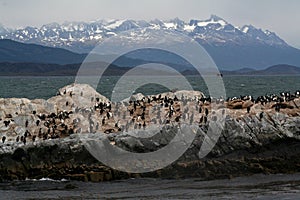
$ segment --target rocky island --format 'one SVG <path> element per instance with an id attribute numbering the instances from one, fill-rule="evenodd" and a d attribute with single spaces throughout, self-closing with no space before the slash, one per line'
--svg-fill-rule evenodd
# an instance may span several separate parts
<path id="1" fill-rule="evenodd" d="M 262 173 L 299 173 L 300 159 L 300 93 L 263 96 L 256 99 L 250 96 L 231 98 L 226 100 L 206 97 L 200 91 L 174 91 L 155 95 L 145 96 L 141 94 L 137 94 L 120 102 L 112 102 L 88 85 L 82 84 L 72 84 L 60 89 L 56 96 L 47 100 L 39 99 L 32 100 L 11 98 L 7 99 L 0 99 L 0 181 L 8 180 L 39 179 L 45 177 L 56 179 L 66 179 L 86 181 L 105 181 L 135 177 L 175 178 L 196 177 L 205 179 L 226 178 Z M 194 139 L 187 149 L 176 161 L 164 168 L 146 173 L 137 173 L 123 172 L 110 167 L 99 161 L 92 155 L 84 142 L 83 137 L 102 142 L 109 141 L 108 145 L 118 147 L 127 151 L 141 154 L 156 151 L 168 145 L 180 130 L 185 130 L 191 127 L 194 131 Z M 199 152 L 209 131 L 214 132 L 214 128 L 209 125 L 214 122 L 216 126 L 221 127 L 221 131 L 214 146 L 207 156 L 199 158 Z M 138 161 L 136 164 L 147 165 Z M 137 137 L 138 133 L 144 137 Z M 170 156 L 165 154 L 166 159 Z"/>

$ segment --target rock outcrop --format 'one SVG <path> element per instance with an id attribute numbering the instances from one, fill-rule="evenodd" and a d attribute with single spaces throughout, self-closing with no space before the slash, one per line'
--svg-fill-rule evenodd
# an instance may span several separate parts
<path id="1" fill-rule="evenodd" d="M 287 106 L 276 112 L 272 103 L 264 105 L 247 102 L 242 102 L 240 108 L 232 107 L 227 102 L 222 105 L 198 101 L 204 96 L 199 92 L 185 92 L 169 93 L 147 97 L 139 94 L 133 101 L 140 100 L 142 105 L 131 105 L 130 100 L 119 103 L 112 103 L 106 98 L 87 85 L 78 85 L 74 84 L 61 89 L 56 97 L 46 100 L 10 99 L 0 99 L 0 137 L 5 136 L 5 141 L 0 144 L 0 180 L 5 180 L 47 177 L 57 179 L 64 178 L 85 181 L 103 181 L 134 177 L 158 177 L 167 178 L 200 177 L 204 179 L 220 178 L 254 174 L 255 173 L 290 173 L 299 172 L 300 160 L 300 99 L 296 98 L 291 102 L 287 102 L 294 107 Z M 85 142 L 90 141 L 96 141 L 100 144 L 109 145 L 131 152 L 140 154 L 154 152 L 167 146 L 185 127 L 194 127 L 193 140 L 185 152 L 173 163 L 162 169 L 146 173 L 129 173 L 116 170 L 93 157 Z M 199 153 L 206 137 L 214 137 L 208 134 L 215 132 L 216 127 L 222 127 L 218 140 L 206 157 L 199 159 Z M 169 96 L 174 102 L 165 107 L 165 101 L 156 99 L 163 99 Z M 132 161 L 147 166 L 148 163 L 141 163 L 133 159 Z M 100 108 L 99 103 L 105 104 L 105 108 Z M 169 117 L 171 109 L 173 114 Z M 166 158 L 171 155 L 165 154 Z M 4 121 L 9 122 L 8 126 Z M 162 124 L 157 121 L 162 120 Z M 28 139 L 24 143 L 24 138 Z M 246 108 L 251 107 L 250 111 Z"/>

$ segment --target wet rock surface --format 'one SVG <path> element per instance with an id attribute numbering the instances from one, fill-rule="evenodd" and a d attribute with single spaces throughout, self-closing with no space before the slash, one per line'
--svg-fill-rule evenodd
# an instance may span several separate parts
<path id="1" fill-rule="evenodd" d="M 286 103 L 294 107 L 287 106 L 276 112 L 272 103 L 263 105 L 246 101 L 241 102 L 209 103 L 198 100 L 203 97 L 203 93 L 186 91 L 176 94 L 162 94 L 158 101 L 158 95 L 146 98 L 141 95 L 135 98 L 144 98 L 143 102 L 136 106 L 129 100 L 119 103 L 112 103 L 87 85 L 70 85 L 60 90 L 58 96 L 47 100 L 9 99 L 0 99 L 0 131 L 1 137 L 5 136 L 5 141 L 0 144 L 0 181 L 31 178 L 38 179 L 45 177 L 56 179 L 66 179 L 97 182 L 134 177 L 176 178 L 193 177 L 199 177 L 204 179 L 227 178 L 258 173 L 292 173 L 299 172 L 300 160 L 300 102 L 299 98 Z M 85 140 L 92 140 L 102 143 L 106 142 L 113 147 L 119 148 L 132 153 L 145 153 L 154 152 L 167 146 L 177 134 L 181 134 L 186 127 L 194 127 L 194 138 L 192 143 L 184 154 L 179 157 L 177 161 L 162 169 L 151 172 L 138 174 L 122 172 L 111 168 L 95 158 L 85 146 Z M 207 156 L 199 158 L 199 153 L 205 142 L 213 142 L 214 136 L 209 134 L 217 132 L 216 127 L 222 127 L 221 133 L 217 138 L 216 144 Z M 173 99 L 172 108 L 169 100 L 166 108 L 164 100 L 165 95 Z M 99 108 L 100 101 L 108 107 Z M 53 113 L 58 117 L 47 117 Z M 7 127 L 4 121 L 10 121 Z M 204 141 L 207 136 L 212 139 Z M 172 115 L 168 115 L 173 108 Z M 111 113 L 109 120 L 107 113 Z M 23 134 L 28 132 L 26 138 Z M 251 110 L 246 110 L 249 105 Z M 175 96 L 179 100 L 174 100 Z M 180 121 L 176 117 L 180 116 Z M 147 162 L 142 165 L 147 166 Z"/>

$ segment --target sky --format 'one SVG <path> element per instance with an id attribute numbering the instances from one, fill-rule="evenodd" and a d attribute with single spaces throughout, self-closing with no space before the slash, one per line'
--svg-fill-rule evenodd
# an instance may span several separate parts
<path id="1" fill-rule="evenodd" d="M 299 24 L 300 14 L 300 0 L 203 0 L 0 0 L 0 23 L 6 27 L 15 28 L 19 28 L 29 26 L 34 26 L 39 27 L 44 24 L 55 22 L 62 23 L 68 21 L 84 21 L 86 22 L 101 19 L 126 19 L 145 20 L 160 19 L 165 20 L 172 19 L 177 17 L 188 22 L 191 19 L 208 19 L 212 13 L 222 18 L 236 26 L 241 26 L 251 24 L 256 27 L 269 30 L 274 32 L 291 45 L 300 49 L 300 28 Z"/>

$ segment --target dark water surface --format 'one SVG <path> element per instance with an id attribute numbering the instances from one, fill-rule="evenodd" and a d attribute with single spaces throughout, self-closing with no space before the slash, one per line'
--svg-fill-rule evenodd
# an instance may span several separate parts
<path id="1" fill-rule="evenodd" d="M 223 80 L 226 91 L 226 96 L 229 97 L 244 95 L 251 95 L 256 97 L 261 95 L 270 94 L 278 94 L 283 91 L 295 92 L 296 90 L 300 90 L 300 76 L 224 76 Z M 0 77 L 0 97 L 2 98 L 19 97 L 17 98 L 23 97 L 31 99 L 40 98 L 47 99 L 55 95 L 56 95 L 58 89 L 75 81 L 75 77 L 69 77 L 71 76 L 64 77 L 58 76 L 60 77 Z M 112 83 L 116 82 L 119 77 L 103 77 L 98 85 L 97 90 L 99 92 L 105 96 L 109 97 L 114 86 Z M 200 77 L 192 76 L 186 77 L 194 89 L 204 92 L 207 96 L 209 94 L 206 86 L 204 82 Z M 166 88 L 158 86 L 154 84 L 142 87 L 135 92 L 141 92 L 145 94 L 156 94 L 162 92 L 168 91 Z M 176 88 L 176 83 L 173 89 Z"/>
<path id="2" fill-rule="evenodd" d="M 300 199 L 300 174 L 286 175 L 277 174 L 279 175 L 256 175 L 248 177 L 242 177 L 231 179 L 204 181 L 197 179 L 171 180 L 151 179 L 135 179 L 97 183 L 90 183 L 71 181 L 28 181 L 4 183 L 0 183 L 0 199 L 77 199 Z"/>

